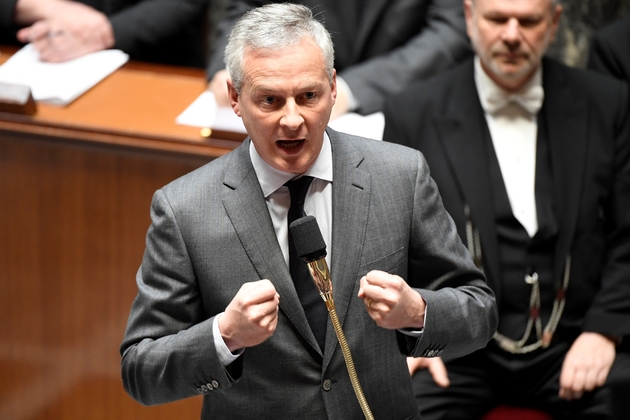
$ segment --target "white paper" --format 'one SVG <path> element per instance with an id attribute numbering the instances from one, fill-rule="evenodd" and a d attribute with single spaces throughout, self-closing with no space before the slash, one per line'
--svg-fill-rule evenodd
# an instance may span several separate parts
<path id="1" fill-rule="evenodd" d="M 365 116 L 355 113 L 347 113 L 329 122 L 329 126 L 335 130 L 338 131 L 377 140 L 382 140 L 385 122 L 383 113 L 378 112 Z"/>
<path id="2" fill-rule="evenodd" d="M 242 133 L 247 133 L 240 117 L 236 115 L 231 107 L 219 107 L 216 102 L 214 94 L 209 91 L 205 91 L 200 95 L 175 119 L 177 124 L 199 127 L 208 127 L 214 130 L 218 130 Z"/>
<path id="3" fill-rule="evenodd" d="M 205 91 L 199 96 L 175 119 L 177 124 L 199 127 L 208 127 L 214 130 L 218 130 L 243 133 L 247 133 L 240 117 L 236 115 L 231 107 L 218 107 L 213 93 L 209 91 Z M 365 116 L 354 113 L 349 113 L 329 122 L 329 126 L 335 130 L 378 140 L 382 140 L 384 125 L 384 116 L 381 112 Z"/>
<path id="4" fill-rule="evenodd" d="M 30 86 L 34 100 L 54 105 L 67 105 L 128 61 L 128 55 L 119 50 L 105 50 L 92 53 L 83 56 L 63 63 L 47 63 L 40 60 L 39 55 L 32 45 L 28 44 L 16 53 L 0 67 L 0 81 L 8 83 Z"/>

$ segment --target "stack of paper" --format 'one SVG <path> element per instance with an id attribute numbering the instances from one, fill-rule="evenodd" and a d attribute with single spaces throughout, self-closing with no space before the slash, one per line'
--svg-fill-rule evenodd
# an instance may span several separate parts
<path id="1" fill-rule="evenodd" d="M 47 63 L 40 60 L 37 52 L 30 43 L 22 48 L 0 67 L 0 82 L 30 86 L 34 100 L 54 105 L 66 105 L 88 90 L 128 61 L 128 55 L 119 50 L 105 50 L 88 54 L 78 58 L 62 63 Z"/>

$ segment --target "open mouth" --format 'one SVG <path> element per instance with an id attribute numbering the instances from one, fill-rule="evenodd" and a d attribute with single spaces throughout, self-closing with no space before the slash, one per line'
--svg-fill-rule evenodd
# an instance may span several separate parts
<path id="1" fill-rule="evenodd" d="M 303 144 L 305 140 L 303 139 L 298 139 L 294 140 L 279 140 L 276 142 L 281 148 L 286 149 L 293 149 L 297 148 Z"/>

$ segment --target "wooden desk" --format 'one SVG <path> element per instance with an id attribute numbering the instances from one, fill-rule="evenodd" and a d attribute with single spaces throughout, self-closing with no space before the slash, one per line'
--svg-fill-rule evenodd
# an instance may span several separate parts
<path id="1" fill-rule="evenodd" d="M 227 152 L 240 143 L 239 136 L 226 135 L 208 139 L 201 137 L 198 128 L 175 125 L 174 118 L 204 90 L 205 82 L 203 73 L 150 66 L 126 65 L 64 109 L 40 104 L 33 117 L 2 114 L 0 119 L 0 419 L 199 419 L 202 402 L 199 397 L 156 407 L 143 407 L 124 393 L 120 377 L 120 357 L 118 353 L 131 303 L 136 294 L 135 277 L 144 249 L 144 238 L 150 222 L 149 210 L 152 194 L 157 188 Z"/>

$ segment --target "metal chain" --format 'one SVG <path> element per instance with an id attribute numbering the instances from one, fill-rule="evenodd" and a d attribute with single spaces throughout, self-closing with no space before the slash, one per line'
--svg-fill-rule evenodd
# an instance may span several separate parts
<path id="1" fill-rule="evenodd" d="M 571 259 L 570 255 L 566 257 L 563 282 L 558 289 L 554 302 L 551 315 L 549 321 L 542 332 L 542 322 L 540 316 L 540 291 L 537 273 L 532 276 L 526 276 L 526 282 L 532 284 L 532 291 L 530 299 L 530 315 L 524 335 L 520 340 L 515 341 L 495 331 L 494 338 L 502 349 L 514 354 L 521 354 L 528 353 L 542 347 L 547 348 L 550 344 L 558 325 L 565 306 L 566 296 L 566 291 L 569 285 Z M 536 336 L 538 340 L 534 343 L 527 345 L 523 345 L 528 341 L 531 334 L 531 327 L 532 323 L 536 323 Z"/>
<path id="2" fill-rule="evenodd" d="M 543 331 L 540 313 L 541 302 L 540 293 L 540 287 L 537 273 L 525 276 L 525 282 L 532 285 L 530 299 L 528 320 L 523 337 L 518 342 L 495 331 L 493 338 L 503 350 L 516 354 L 528 353 L 542 347 L 547 348 L 550 344 L 558 325 L 564 309 L 566 300 L 566 293 L 570 279 L 571 256 L 567 255 L 565 262 L 563 281 L 556 293 L 549 321 Z M 478 230 L 474 228 L 469 206 L 465 203 L 464 208 L 465 217 L 467 217 L 466 228 L 467 243 L 468 249 L 477 267 L 483 271 L 482 254 Z M 530 338 L 533 326 L 535 327 L 537 340 L 534 344 L 524 345 Z"/>

